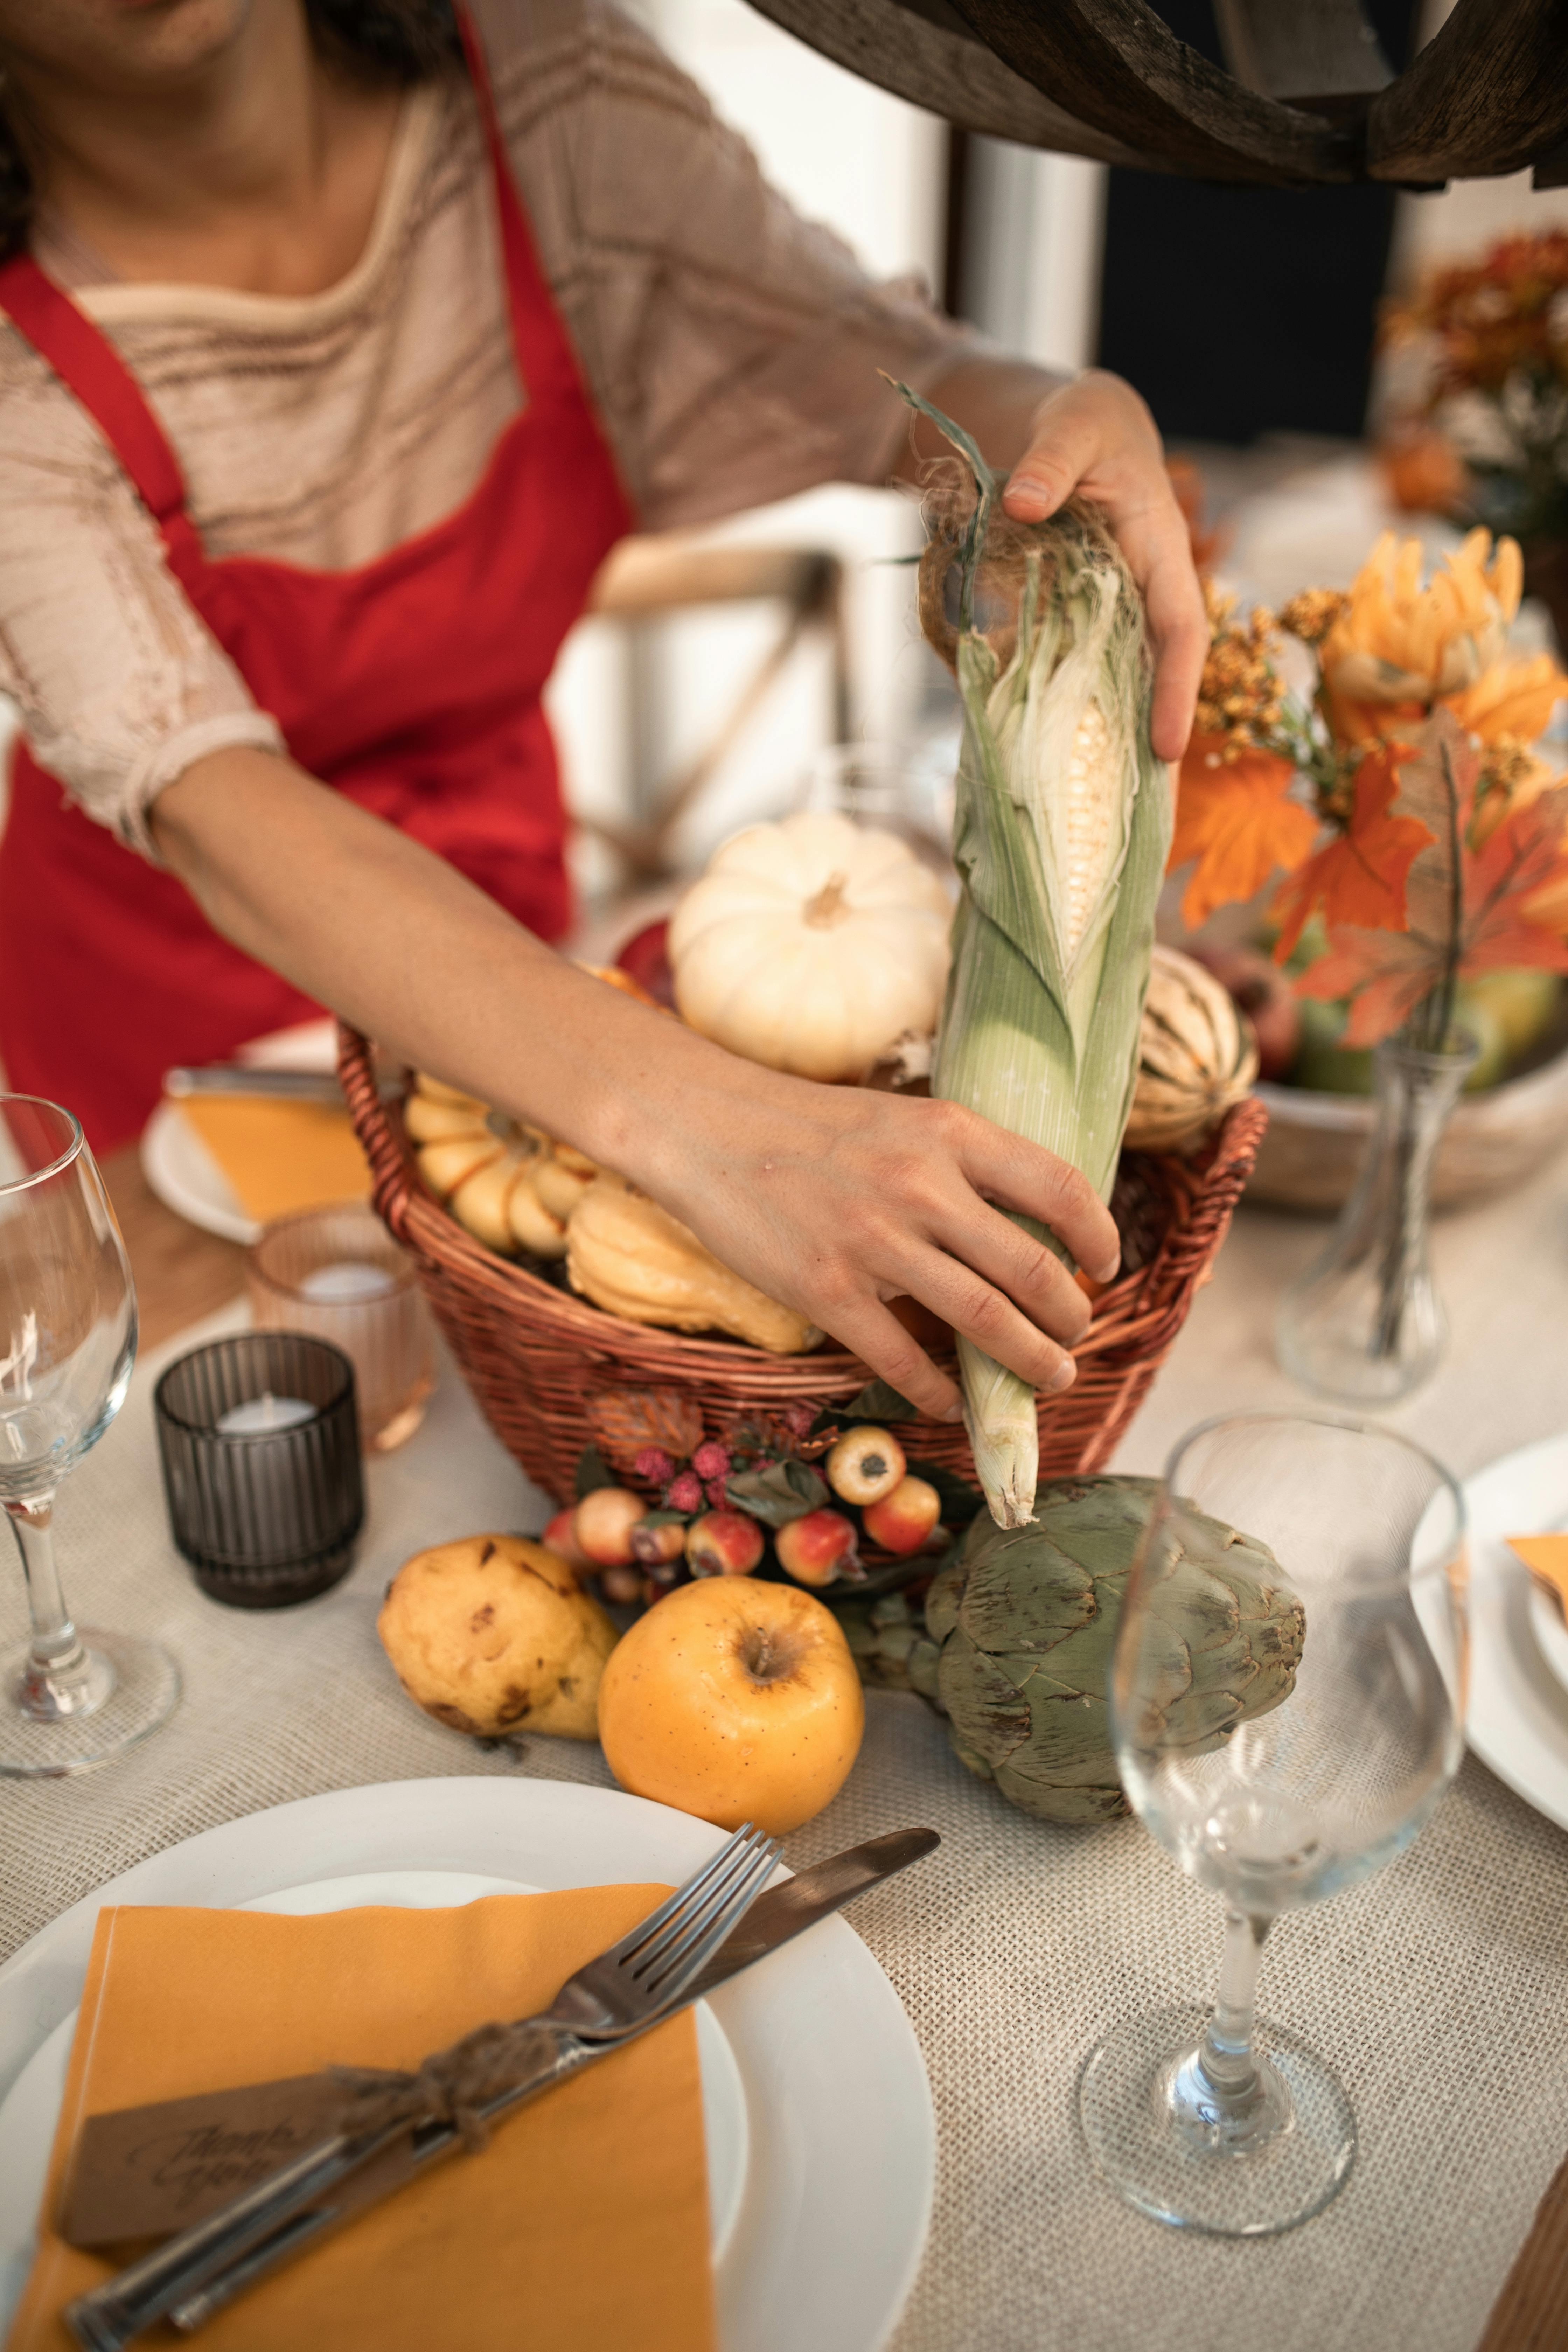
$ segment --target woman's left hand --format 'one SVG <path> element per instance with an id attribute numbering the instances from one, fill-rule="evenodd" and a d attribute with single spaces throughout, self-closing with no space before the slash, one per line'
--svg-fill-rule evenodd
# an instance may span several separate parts
<path id="1" fill-rule="evenodd" d="M 1035 413 L 1029 444 L 1011 472 L 1004 501 L 1006 511 L 1020 521 L 1042 521 L 1075 492 L 1104 508 L 1145 601 L 1157 661 L 1152 728 L 1154 751 L 1163 760 L 1178 761 L 1186 748 L 1209 639 L 1208 624 L 1193 561 L 1187 525 L 1173 494 L 1160 436 L 1147 406 L 1129 383 L 1106 371 L 1089 370 L 1046 396 Z"/>

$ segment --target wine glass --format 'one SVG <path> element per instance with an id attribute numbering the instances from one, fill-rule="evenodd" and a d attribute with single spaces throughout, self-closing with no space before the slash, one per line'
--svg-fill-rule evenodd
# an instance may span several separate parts
<path id="1" fill-rule="evenodd" d="M 32 1622 L 31 1641 L 0 1658 L 0 1775 L 56 1776 L 100 1765 L 164 1721 L 180 1694 L 177 1668 L 161 1647 L 137 1638 L 77 1631 L 67 1610 L 54 1561 L 52 1511 L 58 1482 L 108 1427 L 125 1397 L 135 1354 L 136 1310 L 130 1270 L 100 1174 L 74 1116 L 40 1097 L 0 1094 L 0 1502 L 20 1545 Z"/>
<path id="2" fill-rule="evenodd" d="M 1127 2200 L 1154 2219 L 1221 2235 L 1270 2235 L 1318 2213 L 1343 2186 L 1354 2159 L 1357 2129 L 1348 2099 L 1328 2067 L 1291 2032 L 1255 2023 L 1256 1984 L 1265 1939 L 1279 1913 L 1329 1897 L 1391 1861 L 1413 1841 L 1453 1776 L 1462 1752 L 1466 1652 L 1463 1504 L 1452 1478 L 1417 1445 L 1387 1431 L 1315 1417 L 1255 1413 L 1215 1420 L 1192 1431 L 1173 1454 L 1123 1603 L 1111 1671 L 1110 1728 L 1123 1784 L 1135 1811 L 1179 1865 L 1225 1901 L 1225 1950 L 1215 2006 L 1169 2009 L 1116 2026 L 1087 2058 L 1079 2084 L 1079 2117 L 1093 2162 Z"/>

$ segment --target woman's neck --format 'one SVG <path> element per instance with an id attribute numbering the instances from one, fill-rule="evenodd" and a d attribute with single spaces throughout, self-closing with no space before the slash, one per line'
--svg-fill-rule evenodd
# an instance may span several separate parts
<path id="1" fill-rule="evenodd" d="M 110 91 L 7 59 L 8 96 L 39 192 L 55 215 L 126 280 L 209 284 L 267 295 L 300 296 L 321 292 L 348 275 L 365 247 L 384 182 L 399 110 L 398 92 L 360 89 L 329 70 L 312 47 L 299 0 L 255 0 L 232 38 L 171 87 Z"/>

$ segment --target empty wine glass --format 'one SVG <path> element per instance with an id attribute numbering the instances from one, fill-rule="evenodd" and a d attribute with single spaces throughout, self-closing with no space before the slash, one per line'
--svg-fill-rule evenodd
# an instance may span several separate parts
<path id="1" fill-rule="evenodd" d="M 136 1308 L 129 1266 L 99 1172 L 76 1118 L 40 1097 L 0 1094 L 0 1502 L 20 1545 L 32 1622 L 31 1641 L 0 1659 L 0 1775 L 56 1776 L 100 1765 L 163 1722 L 178 1698 L 179 1678 L 173 1661 L 154 1643 L 121 1635 L 78 1631 L 67 1612 L 53 1557 L 53 1505 L 59 1481 L 106 1430 L 124 1399 L 136 1351 Z"/>
<path id="2" fill-rule="evenodd" d="M 1123 1784 L 1136 1812 L 1183 1869 L 1223 1897 L 1227 1924 L 1215 2009 L 1172 2008 L 1116 2026 L 1086 2060 L 1079 2087 L 1079 2120 L 1095 2165 L 1130 2203 L 1161 2221 L 1224 2235 L 1268 2235 L 1310 2218 L 1342 2188 L 1355 2157 L 1356 2127 L 1348 2099 L 1328 2067 L 1291 2032 L 1255 2023 L 1256 1982 L 1265 1939 L 1277 1916 L 1351 1886 L 1405 1850 L 1436 1806 L 1461 1757 L 1466 1657 L 1463 1504 L 1451 1477 L 1418 1446 L 1384 1430 L 1303 1416 L 1251 1414 L 1215 1421 L 1192 1432 L 1173 1453 L 1124 1602 L 1111 1672 L 1110 1727 Z"/>

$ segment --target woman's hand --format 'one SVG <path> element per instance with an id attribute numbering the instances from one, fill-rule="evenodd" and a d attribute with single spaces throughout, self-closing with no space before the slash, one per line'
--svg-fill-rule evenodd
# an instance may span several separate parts
<path id="1" fill-rule="evenodd" d="M 678 1133 L 638 1179 L 734 1270 L 819 1324 L 922 1411 L 942 1419 L 960 1415 L 958 1390 L 888 1307 L 889 1299 L 911 1297 L 1040 1391 L 1059 1391 L 1071 1383 L 1076 1369 L 1068 1349 L 1085 1335 L 1091 1308 L 1058 1256 L 1001 1213 L 1003 1206 L 1024 1212 L 1049 1228 L 1096 1278 L 1110 1279 L 1120 1259 L 1117 1228 L 1084 1178 L 1063 1160 L 955 1105 L 786 1078 L 721 1055 L 715 1101 L 688 1080 Z"/>
<path id="2" fill-rule="evenodd" d="M 1203 599 L 1194 565 L 1187 525 L 1175 499 L 1157 429 L 1144 402 L 1122 378 L 1091 369 L 1047 395 L 1036 411 L 1027 447 L 1012 470 L 1004 500 L 1006 511 L 1022 522 L 1044 520 L 1075 492 L 1105 509 L 1143 596 L 1157 657 L 1152 730 L 1154 751 L 1163 760 L 1178 761 L 1186 748 L 1209 638 Z"/>
<path id="3" fill-rule="evenodd" d="M 1163 760 L 1179 760 L 1186 747 L 1209 639 L 1206 614 L 1192 559 L 1188 530 L 1172 488 L 1160 436 L 1145 403 L 1117 375 L 1091 369 L 1066 383 L 1023 362 L 990 357 L 964 359 L 928 388 L 932 401 L 973 435 L 992 465 L 1013 465 L 1003 504 L 1020 521 L 1042 521 L 1076 491 L 1105 509 L 1145 601 L 1157 661 L 1152 732 L 1155 751 Z M 915 483 L 928 460 L 952 452 L 928 420 L 920 418 L 910 431 L 909 452 L 895 471 Z"/>

